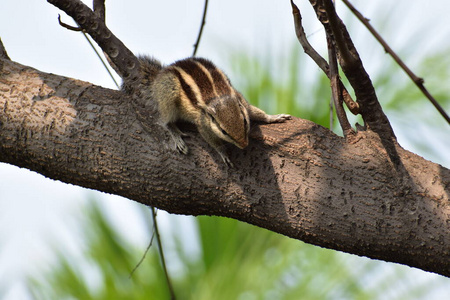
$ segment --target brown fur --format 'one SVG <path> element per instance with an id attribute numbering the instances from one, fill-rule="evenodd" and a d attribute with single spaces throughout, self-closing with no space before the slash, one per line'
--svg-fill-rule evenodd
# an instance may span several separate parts
<path id="1" fill-rule="evenodd" d="M 290 119 L 290 115 L 268 115 L 263 111 L 253 106 L 249 105 L 242 95 L 233 88 L 227 76 L 209 60 L 201 58 L 188 58 L 176 62 L 164 68 L 159 61 L 147 56 L 140 57 L 142 77 L 141 82 L 124 82 L 122 89 L 127 92 L 138 90 L 144 98 L 157 104 L 160 115 L 160 120 L 162 124 L 168 131 L 175 143 L 175 148 L 184 154 L 188 154 L 188 148 L 182 138 L 182 133 L 175 124 L 179 120 L 187 121 L 196 125 L 203 138 L 216 150 L 227 165 L 233 166 L 224 149 L 224 141 L 231 143 L 241 148 L 245 148 L 248 144 L 248 134 L 251 120 L 269 123 L 278 122 L 283 122 Z"/>

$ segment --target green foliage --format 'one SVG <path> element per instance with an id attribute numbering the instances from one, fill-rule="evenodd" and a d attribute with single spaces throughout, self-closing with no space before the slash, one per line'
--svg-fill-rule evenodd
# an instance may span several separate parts
<path id="1" fill-rule="evenodd" d="M 356 282 L 356 278 L 350 276 L 343 261 L 336 259 L 336 252 L 311 247 L 305 244 L 244 223 L 229 219 L 212 217 L 201 217 L 197 219 L 201 245 L 201 255 L 198 261 L 203 267 L 198 277 L 179 290 L 188 290 L 194 285 L 193 293 L 189 295 L 183 295 L 181 299 L 298 299 L 298 295 L 316 300 L 319 295 L 323 300 L 332 295 L 332 286 L 341 281 L 341 276 L 345 277 L 354 289 L 343 292 L 347 296 L 364 295 L 361 286 Z M 331 266 L 332 272 L 319 270 L 322 265 Z M 303 269 L 298 264 L 304 261 L 312 267 Z M 195 267 L 192 271 L 199 268 Z"/>
<path id="2" fill-rule="evenodd" d="M 92 199 L 91 203 L 86 212 L 87 217 L 82 220 L 85 245 L 84 255 L 82 259 L 70 257 L 60 252 L 57 256 L 57 263 L 44 275 L 37 278 L 30 279 L 30 290 L 35 299 L 149 299 L 169 299 L 168 289 L 162 281 L 164 274 L 160 266 L 156 251 L 151 251 L 146 258 L 149 268 L 143 267 L 130 278 L 131 271 L 137 263 L 142 251 L 137 249 L 115 231 L 109 223 L 102 208 Z"/>
<path id="3" fill-rule="evenodd" d="M 431 284 L 404 284 L 406 273 L 402 271 L 386 272 L 385 264 L 309 245 L 236 220 L 214 217 L 200 217 L 190 219 L 196 223 L 196 230 L 190 233 L 189 242 L 199 240 L 199 250 L 187 250 L 186 239 L 181 234 L 184 224 L 171 222 L 175 234 L 163 236 L 174 241 L 172 247 L 164 247 L 177 299 L 216 300 L 238 299 L 242 300 L 265 299 L 384 299 L 387 292 L 395 294 L 391 299 L 421 299 L 429 294 L 429 287 L 439 287 L 436 280 Z M 131 272 L 143 254 L 143 249 L 138 249 L 114 230 L 107 220 L 106 209 L 92 199 L 82 222 L 85 250 L 82 258 L 74 258 L 61 253 L 57 255 L 56 263 L 40 276 L 29 280 L 30 292 L 35 299 L 94 299 L 98 300 L 131 299 L 169 299 L 170 296 L 155 245 L 151 248 L 144 261 L 130 278 Z M 151 228 L 151 216 L 147 208 L 140 206 L 147 225 Z M 177 216 L 169 216 L 173 222 Z"/>
<path id="4" fill-rule="evenodd" d="M 364 290 L 361 283 L 348 267 L 345 259 L 337 252 L 314 247 L 232 219 L 209 217 L 196 218 L 197 232 L 191 233 L 200 239 L 200 253 L 187 253 L 180 234 L 174 234 L 176 259 L 182 268 L 168 267 L 172 271 L 177 270 L 172 275 L 177 297 L 181 299 L 298 299 L 298 295 L 302 295 L 303 299 L 334 299 L 338 297 L 358 299 L 372 299 Z M 75 261 L 63 254 L 58 255 L 57 262 L 51 269 L 38 278 L 30 279 L 30 289 L 35 299 L 169 299 L 168 289 L 155 246 L 149 252 L 144 262 L 130 278 L 130 273 L 142 254 L 143 249 L 137 249 L 112 229 L 104 213 L 105 209 L 99 207 L 96 201 L 92 201 L 83 224 L 85 241 L 85 253 L 81 261 Z"/>

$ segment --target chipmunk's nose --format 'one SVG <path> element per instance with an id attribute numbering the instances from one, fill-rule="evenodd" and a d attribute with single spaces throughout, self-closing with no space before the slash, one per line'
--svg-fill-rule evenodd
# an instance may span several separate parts
<path id="1" fill-rule="evenodd" d="M 248 137 L 246 137 L 244 138 L 239 141 L 238 142 L 237 146 L 242 149 L 243 149 L 248 146 Z"/>

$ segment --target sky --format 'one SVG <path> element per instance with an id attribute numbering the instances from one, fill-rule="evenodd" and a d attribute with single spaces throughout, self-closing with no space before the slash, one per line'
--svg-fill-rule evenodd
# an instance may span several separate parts
<path id="1" fill-rule="evenodd" d="M 0 163 L 0 284 L 7 286 L 6 299 L 29 299 L 22 280 L 26 274 L 36 274 L 51 263 L 53 256 L 52 247 L 57 244 L 69 253 L 80 255 L 78 245 L 80 241 L 78 225 L 79 217 L 89 197 L 100 198 L 120 231 L 135 233 L 128 238 L 145 249 L 148 237 L 137 216 L 137 204 L 124 198 L 96 192 L 48 179 L 36 173 L 5 164 Z M 64 22 L 71 23 L 71 19 L 62 12 L 45 1 L 0 0 L 0 36 L 12 60 L 43 71 L 83 80 L 109 88 L 116 88 L 81 33 L 70 32 L 58 25 L 57 17 L 60 13 Z M 198 55 L 210 58 L 229 73 L 229 52 L 239 51 L 257 56 L 271 55 L 280 56 L 289 55 L 295 42 L 295 38 L 289 1 L 272 0 L 263 1 L 211 0 L 209 6 L 207 22 Z M 144 1 L 132 0 L 127 1 L 109 0 L 107 4 L 107 25 L 134 53 L 153 55 L 165 63 L 189 56 L 192 52 L 202 14 L 203 0 Z M 403 58 L 414 68 L 427 55 L 435 51 L 450 46 L 450 28 L 447 14 L 450 9 L 450 2 L 443 0 L 421 1 L 417 0 L 375 1 L 354 0 L 354 5 L 376 24 L 380 24 L 379 30 L 394 49 L 402 49 Z M 409 117 L 389 116 L 401 144 L 406 148 L 428 159 L 449 167 L 450 134 L 444 123 L 443 129 L 424 128 L 413 124 L 418 136 L 435 145 L 436 151 L 431 153 L 417 147 L 408 134 L 402 134 L 408 126 Z M 382 48 L 374 43 L 366 30 L 356 25 L 355 18 L 350 15 L 341 2 L 337 1 L 338 11 L 347 24 L 369 74 L 381 72 L 386 58 Z M 319 49 L 323 49 L 323 33 L 307 1 L 296 1 L 302 13 L 306 31 L 310 36 L 310 41 Z M 412 269 L 410 278 L 425 278 L 434 281 L 435 275 Z M 163 212 L 159 212 L 163 230 L 170 230 L 170 217 Z M 311 62 L 303 66 L 313 73 L 318 71 Z M 190 217 L 176 216 L 191 227 Z M 392 75 L 399 78 L 405 75 L 400 71 Z M 432 71 L 419 76 L 433 77 Z M 441 117 L 435 113 L 436 120 Z"/>

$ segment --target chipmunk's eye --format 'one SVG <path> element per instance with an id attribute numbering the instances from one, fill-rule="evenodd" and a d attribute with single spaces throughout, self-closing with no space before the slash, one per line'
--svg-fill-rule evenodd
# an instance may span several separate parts
<path id="1" fill-rule="evenodd" d="M 218 125 L 217 121 L 213 115 L 209 113 L 207 113 L 208 117 L 209 117 L 211 122 L 217 125 Z"/>
<path id="2" fill-rule="evenodd" d="M 224 129 L 220 128 L 221 131 L 224 135 L 228 136 L 228 134 Z"/>

